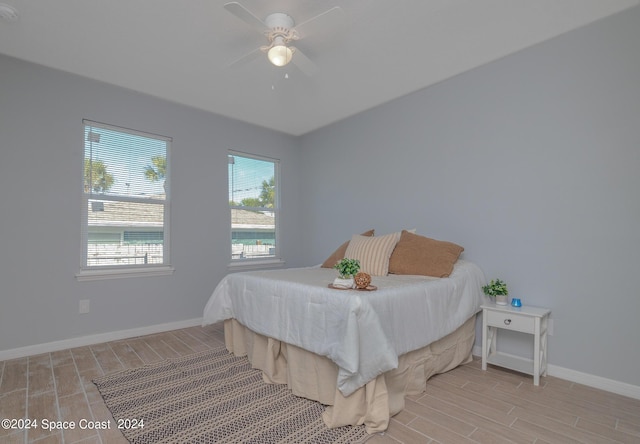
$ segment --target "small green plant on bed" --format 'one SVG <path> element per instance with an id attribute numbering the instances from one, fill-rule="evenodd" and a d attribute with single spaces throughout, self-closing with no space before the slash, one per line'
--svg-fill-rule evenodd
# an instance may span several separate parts
<path id="1" fill-rule="evenodd" d="M 360 265 L 359 260 L 355 259 L 344 258 L 335 264 L 333 268 L 337 269 L 340 278 L 345 279 L 349 279 L 356 275 L 360 269 Z"/>
<path id="2" fill-rule="evenodd" d="M 491 280 L 488 284 L 482 287 L 483 293 L 491 297 L 502 295 L 507 296 L 508 294 L 507 284 L 503 281 L 499 279 L 494 279 L 496 280 Z"/>

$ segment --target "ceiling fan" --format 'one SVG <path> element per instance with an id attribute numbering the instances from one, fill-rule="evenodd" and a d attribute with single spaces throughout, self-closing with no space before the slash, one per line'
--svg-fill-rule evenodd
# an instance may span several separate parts
<path id="1" fill-rule="evenodd" d="M 244 6 L 237 2 L 231 2 L 224 5 L 226 10 L 262 33 L 267 39 L 267 44 L 256 49 L 231 63 L 231 66 L 243 64 L 259 57 L 264 53 L 272 64 L 279 67 L 292 63 L 305 74 L 310 76 L 314 74 L 316 68 L 315 64 L 298 49 L 292 43 L 325 28 L 331 26 L 333 22 L 342 18 L 342 9 L 336 6 L 297 25 L 292 17 L 285 13 L 277 12 L 270 14 L 263 20 L 259 18 Z"/>

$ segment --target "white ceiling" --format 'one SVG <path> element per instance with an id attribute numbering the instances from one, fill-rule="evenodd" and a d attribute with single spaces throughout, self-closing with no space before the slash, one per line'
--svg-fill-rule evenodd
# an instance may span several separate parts
<path id="1" fill-rule="evenodd" d="M 262 35 L 224 9 L 225 0 L 0 0 L 19 11 L 18 21 L 0 20 L 0 53 L 117 85 L 294 135 L 300 135 L 463 72 L 638 4 L 640 0 L 275 0 L 237 0 L 262 20 L 271 12 L 286 12 L 300 24 L 336 5 L 344 11 L 342 20 L 297 42 L 296 46 L 316 64 L 317 70 L 313 77 L 304 76 L 294 65 L 276 69 L 263 57 L 241 66 L 228 67 L 230 63 L 266 42 Z"/>

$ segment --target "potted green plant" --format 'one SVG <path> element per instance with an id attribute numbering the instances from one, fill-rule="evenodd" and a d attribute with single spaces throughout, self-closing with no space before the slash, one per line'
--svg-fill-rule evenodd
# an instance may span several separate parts
<path id="1" fill-rule="evenodd" d="M 492 280 L 488 284 L 482 287 L 483 292 L 488 296 L 494 298 L 497 305 L 508 305 L 508 291 L 507 284 L 503 281 L 499 279 Z"/>
<path id="2" fill-rule="evenodd" d="M 334 280 L 333 285 L 340 288 L 353 288 L 354 284 L 354 277 L 360 269 L 360 264 L 359 260 L 355 259 L 344 258 L 341 260 L 332 267 L 338 271 L 339 277 Z"/>

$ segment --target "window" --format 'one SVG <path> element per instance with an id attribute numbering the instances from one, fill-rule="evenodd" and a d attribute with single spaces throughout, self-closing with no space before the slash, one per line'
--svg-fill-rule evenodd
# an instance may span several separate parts
<path id="1" fill-rule="evenodd" d="M 131 269 L 145 275 L 144 270 L 158 270 L 169 266 L 169 195 L 168 191 L 170 138 L 84 120 L 83 202 L 82 223 L 82 234 L 83 246 L 80 278 L 97 271 L 100 276 L 124 274 L 131 275 Z"/>
<path id="2" fill-rule="evenodd" d="M 235 152 L 229 152 L 228 159 L 229 202 L 231 217 L 231 253 L 232 263 L 248 262 L 255 263 L 261 261 L 277 261 L 279 257 L 277 224 L 279 209 L 278 189 L 279 181 L 279 160 L 271 159 Z"/>

